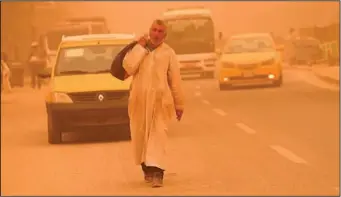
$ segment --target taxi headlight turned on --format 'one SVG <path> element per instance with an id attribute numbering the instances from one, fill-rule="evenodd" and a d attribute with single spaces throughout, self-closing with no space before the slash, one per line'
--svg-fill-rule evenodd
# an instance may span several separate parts
<path id="1" fill-rule="evenodd" d="M 59 92 L 53 92 L 51 96 L 52 98 L 52 103 L 73 103 L 72 99 L 65 93 Z"/>

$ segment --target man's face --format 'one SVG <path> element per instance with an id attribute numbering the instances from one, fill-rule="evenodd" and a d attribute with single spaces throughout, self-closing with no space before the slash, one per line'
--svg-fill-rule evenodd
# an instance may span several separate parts
<path id="1" fill-rule="evenodd" d="M 150 29 L 149 35 L 152 43 L 154 45 L 158 45 L 162 43 L 164 39 L 166 34 L 166 30 L 165 26 L 157 24 L 158 23 L 153 23 L 153 24 Z"/>

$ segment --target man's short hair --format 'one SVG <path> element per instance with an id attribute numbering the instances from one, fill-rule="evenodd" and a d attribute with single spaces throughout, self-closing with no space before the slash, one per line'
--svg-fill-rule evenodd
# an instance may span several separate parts
<path id="1" fill-rule="evenodd" d="M 167 32 L 167 26 L 164 20 L 158 19 L 157 19 L 153 21 L 153 24 L 156 24 L 164 27 L 165 28 L 165 32 Z"/>

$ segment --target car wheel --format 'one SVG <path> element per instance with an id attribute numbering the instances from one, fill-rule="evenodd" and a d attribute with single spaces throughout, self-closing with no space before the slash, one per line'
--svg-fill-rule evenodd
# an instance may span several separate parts
<path id="1" fill-rule="evenodd" d="M 131 136 L 130 125 L 129 124 L 125 126 L 126 131 L 127 133 L 126 132 L 127 136 L 126 135 L 127 139 L 127 140 L 131 140 Z"/>
<path id="2" fill-rule="evenodd" d="M 118 132 L 118 136 L 117 136 L 119 140 L 130 141 L 131 139 L 131 135 L 130 128 L 129 124 L 122 124 L 124 125 L 120 125 L 118 128 L 116 125 L 115 130 L 116 130 L 120 131 Z"/>
<path id="3" fill-rule="evenodd" d="M 274 82 L 274 86 L 277 87 L 278 87 L 282 86 L 283 82 L 283 79 L 281 75 L 280 78 Z"/>
<path id="4" fill-rule="evenodd" d="M 223 84 L 219 84 L 219 90 L 221 90 L 221 91 L 229 89 L 231 86 L 229 85 Z"/>
<path id="5" fill-rule="evenodd" d="M 53 119 L 52 114 L 48 114 L 48 142 L 51 144 L 60 144 L 62 142 L 62 138 L 60 128 L 60 124 L 59 126 L 55 119 Z"/>

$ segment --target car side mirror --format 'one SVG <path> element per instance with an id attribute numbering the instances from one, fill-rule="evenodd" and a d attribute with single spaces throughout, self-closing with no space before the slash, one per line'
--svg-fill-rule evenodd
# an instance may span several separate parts
<path id="1" fill-rule="evenodd" d="M 38 77 L 43 79 L 50 78 L 52 73 L 52 68 L 50 67 L 46 67 L 48 68 L 45 68 L 41 71 L 38 73 Z"/>

